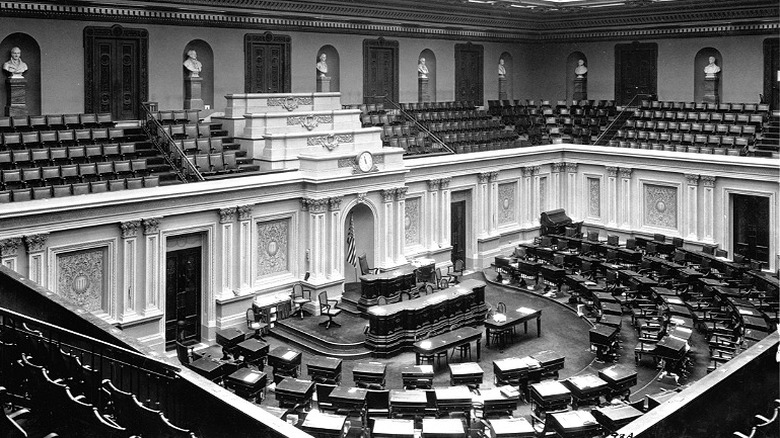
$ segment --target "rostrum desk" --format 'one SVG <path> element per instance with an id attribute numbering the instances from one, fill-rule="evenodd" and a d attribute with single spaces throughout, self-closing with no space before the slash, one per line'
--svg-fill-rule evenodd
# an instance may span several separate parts
<path id="1" fill-rule="evenodd" d="M 367 313 L 369 320 L 369 331 L 366 336 L 366 345 L 378 357 L 386 357 L 411 346 L 417 340 L 447 332 L 454 328 L 483 323 L 487 311 L 484 298 L 485 282 L 469 279 L 459 284 L 423 297 L 407 301 L 370 308 Z"/>
<path id="2" fill-rule="evenodd" d="M 401 291 L 409 291 L 413 289 L 417 286 L 417 270 L 412 267 L 406 267 L 401 269 L 375 274 L 368 274 L 360 276 L 361 288 L 361 296 L 358 301 L 357 307 L 361 312 L 365 312 L 372 306 L 377 305 L 378 298 L 383 297 L 389 302 L 394 302 L 399 300 Z"/>

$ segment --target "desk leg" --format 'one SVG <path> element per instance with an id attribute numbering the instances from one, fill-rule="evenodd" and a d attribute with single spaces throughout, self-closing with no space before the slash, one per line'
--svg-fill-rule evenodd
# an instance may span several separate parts
<path id="1" fill-rule="evenodd" d="M 490 343 L 490 328 L 487 328 L 486 326 L 486 347 L 489 347 Z"/>
<path id="2" fill-rule="evenodd" d="M 527 325 L 527 321 L 524 321 L 524 333 L 527 334 L 528 330 Z"/>
<path id="3" fill-rule="evenodd" d="M 537 319 L 537 337 L 540 337 L 541 335 L 541 313 Z"/>
<path id="4" fill-rule="evenodd" d="M 477 360 L 478 361 L 480 360 L 481 356 L 481 341 L 482 340 L 478 339 L 476 341 Z"/>

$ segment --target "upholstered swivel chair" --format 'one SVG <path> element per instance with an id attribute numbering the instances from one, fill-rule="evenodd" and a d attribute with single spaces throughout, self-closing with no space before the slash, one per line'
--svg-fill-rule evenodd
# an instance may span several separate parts
<path id="1" fill-rule="evenodd" d="M 366 254 L 363 254 L 358 257 L 358 259 L 361 272 L 361 275 L 373 274 L 377 274 L 378 272 L 378 268 L 371 268 L 369 267 Z"/>
<path id="2" fill-rule="evenodd" d="M 295 310 L 291 316 L 296 316 L 294 315 L 299 314 L 302 320 L 304 316 L 304 305 L 311 302 L 311 293 L 312 291 L 308 289 L 304 289 L 300 283 L 296 283 L 293 287 L 291 297 L 293 307 Z"/>
<path id="3" fill-rule="evenodd" d="M 456 284 L 460 283 L 459 279 L 463 274 L 465 267 L 463 260 L 459 259 L 455 259 L 454 264 L 447 268 L 447 276 L 452 283 Z"/>
<path id="4" fill-rule="evenodd" d="M 258 338 L 262 338 L 263 332 L 267 329 L 268 325 L 264 322 L 255 314 L 254 309 L 250 307 L 246 312 L 246 318 L 247 328 L 255 332 L 254 336 Z"/>
<path id="5" fill-rule="evenodd" d="M 338 327 L 342 326 L 340 324 L 333 320 L 333 317 L 337 316 L 341 313 L 341 309 L 335 308 L 339 301 L 335 300 L 328 300 L 327 291 L 323 291 L 319 293 L 318 297 L 320 308 L 320 312 L 322 316 L 327 316 L 329 320 L 318 323 L 328 329 L 333 325 Z"/>

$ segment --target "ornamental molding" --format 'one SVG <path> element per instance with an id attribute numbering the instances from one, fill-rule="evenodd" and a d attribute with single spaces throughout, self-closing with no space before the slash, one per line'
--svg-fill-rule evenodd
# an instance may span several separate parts
<path id="1" fill-rule="evenodd" d="M 346 143 L 354 143 L 354 134 L 334 134 L 332 133 L 324 136 L 316 136 L 307 138 L 307 146 L 320 146 L 324 147 L 330 151 L 332 151 L 341 144 Z"/>
<path id="2" fill-rule="evenodd" d="M 22 237 L 13 237 L 9 238 L 0 240 L 0 257 L 13 257 L 17 255 L 19 247 L 21 247 L 22 243 Z"/>
<path id="3" fill-rule="evenodd" d="M 716 178 L 715 176 L 701 175 L 700 178 L 702 183 L 704 187 L 714 187 L 715 185 Z"/>
<path id="4" fill-rule="evenodd" d="M 387 203 L 391 202 L 395 199 L 396 189 L 383 189 L 382 188 L 381 193 L 383 200 L 383 202 Z"/>
<path id="5" fill-rule="evenodd" d="M 530 177 L 532 174 L 532 168 L 530 167 L 521 167 L 520 169 L 523 177 Z"/>
<path id="6" fill-rule="evenodd" d="M 487 172 L 482 172 L 478 174 L 478 177 L 479 183 L 485 184 L 483 183 L 493 182 L 497 180 L 498 175 L 499 171 L 491 171 Z M 537 168 L 540 166 L 536 166 Z"/>
<path id="7" fill-rule="evenodd" d="M 552 173 L 559 173 L 565 170 L 566 166 L 566 162 L 560 162 L 558 163 L 552 163 L 551 165 L 551 169 Z"/>
<path id="8" fill-rule="evenodd" d="M 395 189 L 395 198 L 397 201 L 401 201 L 405 200 L 406 195 L 408 191 L 408 187 L 400 187 Z"/>
<path id="9" fill-rule="evenodd" d="M 566 162 L 566 168 L 567 172 L 572 173 L 577 173 L 578 163 Z"/>
<path id="10" fill-rule="evenodd" d="M 159 233 L 159 227 L 161 218 L 148 218 L 141 221 L 144 231 L 144 235 L 151 235 Z"/>
<path id="11" fill-rule="evenodd" d="M 268 107 L 280 106 L 290 112 L 295 110 L 301 105 L 312 105 L 314 99 L 310 97 L 288 96 L 278 97 L 268 98 L 267 103 Z"/>
<path id="12" fill-rule="evenodd" d="M 449 185 L 451 181 L 451 177 L 440 178 L 440 189 L 444 190 L 445 189 L 449 188 Z"/>
<path id="13" fill-rule="evenodd" d="M 619 169 L 620 177 L 624 179 L 629 179 L 631 178 L 632 170 L 634 169 L 621 167 Z"/>
<path id="14" fill-rule="evenodd" d="M 340 196 L 336 197 L 332 197 L 328 198 L 329 210 L 332 211 L 336 211 L 340 210 L 341 202 L 342 202 L 342 198 L 343 197 Z"/>
<path id="15" fill-rule="evenodd" d="M 617 177 L 618 168 L 613 166 L 606 166 L 605 168 L 607 172 L 608 177 L 614 178 Z"/>
<path id="16" fill-rule="evenodd" d="M 311 131 L 318 127 L 320 123 L 333 123 L 333 115 L 318 115 L 308 114 L 310 115 L 298 116 L 291 116 L 287 118 L 287 126 L 294 126 L 299 125 L 305 128 L 309 131 Z"/>
<path id="17" fill-rule="evenodd" d="M 224 208 L 219 210 L 219 215 L 220 219 L 219 220 L 220 224 L 224 224 L 229 223 L 235 221 L 237 214 L 237 207 L 230 207 Z"/>
<path id="18" fill-rule="evenodd" d="M 440 179 L 431 179 L 427 181 L 428 190 L 432 192 L 437 191 L 438 191 L 441 181 Z"/>
<path id="19" fill-rule="evenodd" d="M 131 221 L 126 221 L 119 224 L 121 232 L 122 238 L 125 239 L 136 237 L 138 233 L 142 226 L 141 224 L 141 220 L 133 220 Z"/>
<path id="20" fill-rule="evenodd" d="M 352 157 L 342 158 L 338 159 L 338 168 L 351 168 L 353 174 L 379 172 L 378 164 L 384 164 L 384 155 L 374 155 L 374 165 L 371 169 L 366 172 L 361 171 L 359 167 L 357 162 L 356 157 Z"/>
<path id="21" fill-rule="evenodd" d="M 363 204 L 367 203 L 367 192 L 361 192 L 356 195 L 356 200 L 357 204 Z"/>
<path id="22" fill-rule="evenodd" d="M 41 233 L 43 234 L 30 235 L 24 236 L 24 242 L 27 249 L 28 254 L 31 253 L 43 251 L 48 237 L 48 233 Z"/>
<path id="23" fill-rule="evenodd" d="M 302 208 L 304 211 L 308 211 L 312 214 L 320 214 L 325 212 L 329 207 L 331 198 L 323 198 L 319 199 L 309 198 L 302 198 L 301 201 Z"/>
<path id="24" fill-rule="evenodd" d="M 698 185 L 700 177 L 696 174 L 685 174 L 686 181 L 688 185 Z"/>
<path id="25" fill-rule="evenodd" d="M 239 222 L 240 221 L 246 221 L 251 219 L 253 210 L 253 206 L 251 205 L 243 205 L 237 207 L 237 213 Z"/>

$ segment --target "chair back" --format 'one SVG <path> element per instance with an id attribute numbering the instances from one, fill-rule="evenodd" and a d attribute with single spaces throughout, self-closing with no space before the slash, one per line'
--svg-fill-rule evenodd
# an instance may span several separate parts
<path id="1" fill-rule="evenodd" d="M 506 304 L 502 302 L 499 302 L 497 305 L 496 312 L 502 314 L 506 314 Z"/>
<path id="2" fill-rule="evenodd" d="M 251 307 L 246 310 L 246 318 L 247 328 L 251 328 L 251 325 L 256 322 L 257 322 L 257 319 L 253 308 Z"/>
<path id="3" fill-rule="evenodd" d="M 330 309 L 330 305 L 328 304 L 328 300 L 327 291 L 321 291 L 318 295 L 318 299 L 321 313 L 325 313 Z"/>
<path id="4" fill-rule="evenodd" d="M 189 350 L 187 346 L 183 344 L 178 340 L 174 342 L 176 343 L 177 356 L 180 362 L 185 365 L 189 364 L 190 362 Z"/>
<path id="5" fill-rule="evenodd" d="M 358 257 L 358 259 L 361 272 L 361 275 L 366 275 L 369 273 L 370 269 L 368 265 L 367 258 L 366 254 L 363 254 Z"/>
<path id="6" fill-rule="evenodd" d="M 456 259 L 454 263 L 454 267 L 453 271 L 462 273 L 464 269 L 464 263 L 462 259 Z"/>
<path id="7" fill-rule="evenodd" d="M 366 395 L 366 401 L 367 407 L 369 411 L 374 410 L 387 410 L 389 415 L 389 390 L 374 390 L 368 389 Z"/>
<path id="8" fill-rule="evenodd" d="M 333 404 L 329 396 L 336 387 L 336 385 L 317 383 L 316 388 L 318 407 L 320 411 L 333 410 L 334 408 Z"/>

